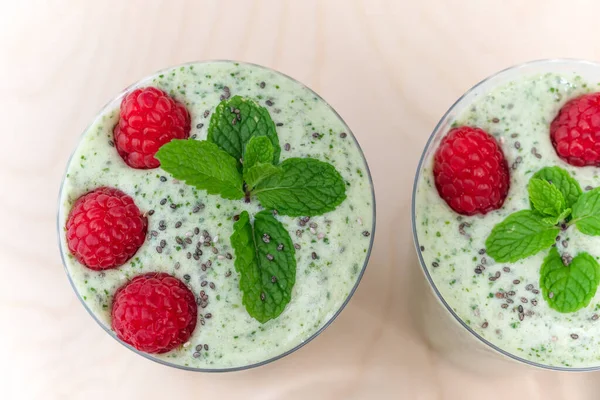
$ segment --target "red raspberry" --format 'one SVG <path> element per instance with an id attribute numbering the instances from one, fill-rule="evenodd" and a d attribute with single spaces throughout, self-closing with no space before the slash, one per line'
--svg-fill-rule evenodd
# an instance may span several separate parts
<path id="1" fill-rule="evenodd" d="M 188 341 L 194 331 L 197 321 L 197 307 L 194 295 L 186 285 L 178 279 L 166 273 L 149 273 L 136 277 L 117 290 L 114 296 L 112 308 L 112 328 L 120 339 L 141 351 L 149 353 L 165 353 Z"/>
<path id="2" fill-rule="evenodd" d="M 591 93 L 576 98 L 569 101 L 562 107 L 550 126 L 550 134 L 552 143 L 559 157 L 568 163 L 575 166 L 600 166 L 600 93 Z"/>
<path id="3" fill-rule="evenodd" d="M 509 187 L 509 174 L 507 162 L 501 149 L 493 137 L 479 128 L 463 126 L 451 130 L 442 140 L 435 154 L 433 172 L 438 193 L 456 213 L 466 215 L 483 214 L 501 207 L 507 195 Z"/>
<path id="4" fill-rule="evenodd" d="M 120 120 L 113 130 L 115 145 L 119 154 L 130 167 L 140 169 L 149 169 L 159 167 L 160 163 L 154 156 L 160 147 L 173 139 L 184 139 L 189 137 L 191 126 L 190 116 L 184 105 L 176 101 L 163 91 L 153 87 L 147 87 L 134 90 L 123 98 L 120 108 Z"/>
<path id="5" fill-rule="evenodd" d="M 131 197 L 116 188 L 101 187 L 80 197 L 73 206 L 66 223 L 67 235 L 67 241 L 69 249 L 79 262 L 93 270 L 103 270 L 117 267 L 123 264 L 135 254 L 144 241 L 147 229 L 147 219 L 143 216 Z"/>

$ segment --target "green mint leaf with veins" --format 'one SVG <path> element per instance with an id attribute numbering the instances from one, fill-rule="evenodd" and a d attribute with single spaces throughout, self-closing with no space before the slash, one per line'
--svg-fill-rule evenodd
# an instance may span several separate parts
<path id="1" fill-rule="evenodd" d="M 244 171 L 252 167 L 257 163 L 272 164 L 274 157 L 274 148 L 270 140 L 265 136 L 255 136 L 250 139 L 247 144 L 243 161 L 243 165 Z"/>
<path id="2" fill-rule="evenodd" d="M 544 298 L 548 303 L 550 307 L 562 313 L 574 312 L 588 305 L 595 294 L 600 281 L 600 267 L 597 261 L 592 256 L 587 253 L 579 253 L 571 262 L 569 266 L 565 266 L 557 249 L 553 247 L 545 259 L 540 271 L 540 286 Z"/>
<path id="3" fill-rule="evenodd" d="M 533 175 L 532 179 L 542 179 L 551 182 L 562 194 L 565 200 L 565 207 L 572 208 L 573 205 L 582 193 L 579 183 L 565 170 L 559 167 L 544 167 Z"/>
<path id="4" fill-rule="evenodd" d="M 560 229 L 544 221 L 542 216 L 531 210 L 522 210 L 512 214 L 495 226 L 486 241 L 486 246 L 487 252 L 496 262 L 513 262 L 535 254 L 549 247 L 554 243 Z"/>
<path id="5" fill-rule="evenodd" d="M 528 189 L 530 201 L 533 205 L 534 209 L 545 215 L 552 216 L 559 216 L 565 209 L 565 199 L 560 190 L 555 187 L 552 183 L 542 179 L 532 178 L 529 182 Z"/>
<path id="6" fill-rule="evenodd" d="M 577 201 L 573 206 L 572 217 L 572 222 L 574 222 L 578 230 L 585 234 L 595 236 L 600 236 L 600 188 L 596 188 L 581 195 Z"/>
<path id="7" fill-rule="evenodd" d="M 203 190 L 210 194 L 217 194 L 226 199 L 244 199 L 242 177 L 236 166 L 236 160 L 216 145 L 207 141 L 187 140 L 179 140 L 175 139 L 162 146 L 156 154 L 156 158 L 160 161 L 162 169 L 169 173 L 175 178 L 186 182 L 187 184 Z"/>
<path id="8" fill-rule="evenodd" d="M 247 186 L 248 190 L 252 190 L 265 180 L 274 177 L 281 176 L 283 172 L 281 167 L 272 165 L 272 164 L 257 163 L 248 169 L 244 165 L 244 172 L 243 176 Z"/>
<path id="9" fill-rule="evenodd" d="M 235 252 L 235 268 L 240 277 L 239 284 L 242 293 L 242 302 L 250 316 L 262 323 L 266 322 L 279 316 L 290 301 L 292 289 L 295 283 L 296 271 L 295 251 L 289 234 L 283 225 L 268 211 L 262 211 L 255 215 L 254 225 L 250 221 L 248 212 L 243 210 L 238 221 L 234 225 L 234 231 L 230 238 L 231 244 Z"/>
<path id="10" fill-rule="evenodd" d="M 546 223 L 550 225 L 555 225 L 563 221 L 571 214 L 572 210 L 571 208 L 567 208 L 561 213 L 557 216 L 548 216 L 543 218 L 542 220 Z"/>
<path id="11" fill-rule="evenodd" d="M 278 164 L 281 151 L 275 125 L 269 114 L 268 110 L 250 99 L 235 96 L 230 99 L 222 101 L 217 107 L 211 118 L 208 130 L 208 141 L 215 143 L 223 150 L 230 154 L 238 163 L 238 167 L 241 171 L 241 164 L 240 160 L 244 159 L 246 146 L 252 137 L 264 136 L 269 139 L 274 149 L 272 163 Z"/>
<path id="12" fill-rule="evenodd" d="M 313 216 L 320 215 L 333 210 L 346 199 L 345 183 L 338 171 L 330 164 L 311 158 L 290 158 L 281 163 L 282 174 L 273 176 L 261 182 L 253 192 L 265 208 L 277 210 L 281 214 L 291 216 Z"/>

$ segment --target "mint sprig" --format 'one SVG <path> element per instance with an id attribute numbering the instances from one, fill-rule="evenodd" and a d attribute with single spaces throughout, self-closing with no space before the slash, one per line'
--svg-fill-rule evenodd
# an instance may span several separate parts
<path id="1" fill-rule="evenodd" d="M 565 199 L 561 191 L 558 189 L 551 183 L 546 180 L 536 178 L 532 178 L 529 182 L 528 189 L 530 200 L 536 210 L 543 214 L 550 216 L 558 216 L 566 209 Z"/>
<path id="2" fill-rule="evenodd" d="M 532 255 L 551 246 L 554 242 L 559 230 L 556 226 L 546 223 L 539 214 L 531 210 L 521 210 L 510 215 L 503 221 L 495 226 L 486 241 L 487 253 L 498 262 L 514 262 Z"/>
<path id="3" fill-rule="evenodd" d="M 226 199 L 242 199 L 244 195 L 241 177 L 236 167 L 236 160 L 212 143 L 206 141 L 186 140 L 175 139 L 162 146 L 156 154 L 156 158 L 161 162 L 161 167 L 175 178 L 186 182 L 187 184 L 206 191 L 210 194 L 217 194 Z"/>
<path id="4" fill-rule="evenodd" d="M 272 163 L 278 164 L 281 150 L 274 122 L 271 118 L 268 110 L 250 99 L 234 95 L 231 99 L 222 101 L 216 108 L 211 118 L 209 127 L 207 140 L 216 144 L 239 162 L 238 166 L 241 170 L 241 163 L 244 158 L 247 143 L 254 137 L 264 136 L 269 139 L 274 149 Z"/>
<path id="5" fill-rule="evenodd" d="M 246 146 L 245 154 L 243 160 L 243 169 L 245 171 L 253 166 L 257 163 L 273 163 L 274 153 L 274 148 L 270 140 L 264 136 L 257 136 L 250 138 Z"/>
<path id="6" fill-rule="evenodd" d="M 333 165 L 311 158 L 291 158 L 284 161 L 281 165 L 282 174 L 270 177 L 260 184 L 254 192 L 262 204 L 267 208 L 276 209 L 279 213 L 290 216 L 311 216 L 320 215 L 333 210 L 346 198 L 344 181 Z"/>
<path id="7" fill-rule="evenodd" d="M 578 230 L 585 234 L 593 236 L 600 236 L 600 188 L 596 188 L 581 195 L 573 206 L 572 217 L 575 224 Z"/>
<path id="8" fill-rule="evenodd" d="M 278 317 L 284 310 L 286 305 L 290 302 L 292 290 L 295 283 L 296 271 L 295 251 L 289 234 L 283 225 L 268 211 L 263 211 L 256 214 L 254 218 L 254 224 L 250 223 L 249 213 L 245 211 L 240 214 L 239 219 L 234 225 L 234 232 L 230 238 L 231 244 L 236 254 L 235 267 L 240 276 L 239 287 L 243 293 L 242 302 L 250 315 L 262 323 Z"/>
<path id="9" fill-rule="evenodd" d="M 580 185 L 567 171 L 559 167 L 555 166 L 556 167 L 546 167 L 541 169 L 534 174 L 532 178 L 537 179 L 541 179 L 552 183 L 562 194 L 565 200 L 565 206 L 569 208 L 577 201 L 582 192 Z"/>
<path id="10" fill-rule="evenodd" d="M 317 216 L 333 210 L 346 199 L 345 182 L 337 170 L 331 164 L 310 158 L 290 158 L 278 165 L 281 151 L 275 125 L 266 108 L 260 106 L 251 99 L 235 96 L 220 103 L 211 117 L 207 141 L 185 140 L 174 140 L 161 147 L 156 155 L 163 169 L 174 177 L 211 194 L 217 194 L 224 198 L 234 200 L 243 199 L 247 202 L 258 199 L 266 210 L 255 215 L 253 225 L 247 212 L 241 213 L 230 239 L 236 255 L 235 266 L 240 276 L 240 288 L 243 293 L 243 304 L 250 315 L 263 323 L 280 315 L 290 300 L 296 272 L 295 252 L 289 233 L 269 210 L 277 210 L 281 215 L 296 216 Z"/>
<path id="11" fill-rule="evenodd" d="M 515 212 L 494 227 L 486 241 L 487 252 L 496 262 L 514 262 L 530 256 L 550 247 L 550 252 L 546 257 L 540 270 L 540 284 L 544 298 L 551 308 L 563 313 L 573 312 L 587 306 L 595 294 L 600 281 L 600 266 L 593 256 L 585 252 L 579 253 L 575 258 L 565 255 L 565 261 L 570 265 L 564 265 L 562 257 L 554 244 L 555 238 L 560 230 L 559 225 L 565 230 L 574 225 L 582 233 L 594 236 L 600 236 L 600 187 L 583 194 L 579 184 L 567 171 L 558 167 L 548 167 L 540 170 L 531 178 L 528 187 L 529 198 L 532 209 Z"/>
<path id="12" fill-rule="evenodd" d="M 550 307 L 562 313 L 567 313 L 574 312 L 588 305 L 595 294 L 600 281 L 600 266 L 596 260 L 590 255 L 584 252 L 577 255 L 568 266 L 564 265 L 561 256 L 556 248 L 552 248 L 544 261 L 540 271 L 540 286 L 544 298 L 548 303 Z"/>

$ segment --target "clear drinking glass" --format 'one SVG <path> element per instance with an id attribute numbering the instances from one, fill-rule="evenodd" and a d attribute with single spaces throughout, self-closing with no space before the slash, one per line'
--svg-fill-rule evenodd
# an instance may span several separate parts
<path id="1" fill-rule="evenodd" d="M 344 124 L 348 139 L 353 140 L 363 160 L 370 186 L 372 202 L 372 217 L 373 223 L 371 227 L 364 227 L 371 230 L 368 249 L 365 255 L 363 264 L 360 268 L 354 285 L 344 301 L 329 320 L 316 330 L 306 339 L 295 346 L 291 349 L 269 359 L 249 365 L 227 368 L 194 368 L 172 363 L 136 349 L 119 339 L 113 331 L 101 321 L 85 302 L 75 285 L 66 263 L 65 256 L 69 251 L 64 245 L 61 235 L 65 234 L 61 221 L 69 211 L 62 208 L 61 203 L 67 171 L 73 157 L 73 152 L 68 162 L 61 184 L 59 194 L 59 204 L 57 216 L 57 232 L 60 252 L 64 268 L 72 288 L 84 307 L 92 317 L 110 336 L 129 349 L 146 358 L 161 364 L 185 370 L 204 372 L 222 372 L 237 371 L 261 366 L 282 358 L 296 351 L 311 341 L 329 327 L 346 306 L 356 290 L 366 269 L 370 256 L 375 235 L 376 221 L 376 213 L 375 194 L 371 174 L 364 154 L 355 136 L 338 113 L 315 92 L 296 80 L 284 74 L 266 67 L 254 64 L 225 60 L 212 60 L 200 62 L 192 62 L 174 66 L 160 71 L 131 85 L 106 104 L 99 113 L 98 119 L 104 114 L 105 110 L 117 108 L 125 94 L 137 87 L 149 84 L 151 78 L 176 68 L 182 68 L 194 64 L 213 63 L 217 62 L 230 63 L 234 62 L 268 70 L 273 73 L 294 81 L 308 90 L 317 98 L 324 102 L 339 119 Z M 96 119 L 83 132 L 80 142 L 89 128 L 94 125 Z"/>
<path id="2" fill-rule="evenodd" d="M 524 76 L 551 73 L 577 74 L 588 82 L 600 82 L 600 64 L 581 60 L 559 59 L 548 59 L 529 62 L 505 69 L 479 82 L 456 101 L 442 117 L 433 131 L 426 144 L 418 165 L 413 188 L 411 216 L 414 242 L 419 261 L 425 277 L 423 297 L 419 303 L 420 310 L 418 322 L 424 335 L 431 345 L 448 358 L 464 367 L 473 369 L 499 372 L 509 370 L 505 367 L 507 362 L 514 364 L 528 365 L 555 370 L 574 371 L 587 371 L 600 369 L 600 365 L 592 367 L 578 368 L 545 365 L 528 360 L 506 351 L 480 336 L 460 318 L 444 298 L 436 285 L 425 264 L 421 250 L 416 225 L 416 195 L 424 164 L 428 165 L 440 141 L 450 129 L 454 120 L 479 97 L 486 95 L 490 90 Z"/>

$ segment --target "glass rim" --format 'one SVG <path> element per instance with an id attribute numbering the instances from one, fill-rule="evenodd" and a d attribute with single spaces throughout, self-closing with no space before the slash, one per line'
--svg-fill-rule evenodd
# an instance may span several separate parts
<path id="1" fill-rule="evenodd" d="M 428 282 L 436 297 L 456 321 L 484 345 L 516 362 L 547 370 L 571 372 L 587 372 L 600 370 L 600 362 L 597 366 L 585 367 L 567 367 L 555 366 L 539 363 L 520 357 L 505 350 L 494 344 L 480 335 L 464 322 L 446 301 L 438 289 L 425 264 L 420 247 L 416 226 L 416 197 L 417 189 L 425 157 L 434 139 L 450 115 L 464 98 L 487 82 L 508 72 L 531 66 L 542 65 L 562 64 L 585 65 L 600 69 L 600 63 L 590 61 L 581 59 L 567 58 L 553 58 L 549 59 L 540 59 L 517 64 L 503 69 L 481 80 L 470 88 L 455 101 L 442 116 L 435 126 L 426 143 L 418 163 L 414 178 L 411 205 L 411 220 L 414 246 L 418 256 L 419 263 L 424 274 Z"/>
<path id="2" fill-rule="evenodd" d="M 272 68 L 249 62 L 223 59 L 192 61 L 163 68 L 129 85 L 113 98 L 104 104 L 91 123 L 85 127 L 67 161 L 65 171 L 61 180 L 58 196 L 58 207 L 56 220 L 58 245 L 63 266 L 71 287 L 87 312 L 101 328 L 119 343 L 135 353 L 151 361 L 170 367 L 187 371 L 212 373 L 235 372 L 259 367 L 281 359 L 295 352 L 316 338 L 332 324 L 348 304 L 359 286 L 370 259 L 374 242 L 376 227 L 376 201 L 374 184 L 369 166 L 363 150 L 353 132 L 345 121 L 331 105 L 313 89 L 298 80 Z M 65 259 L 68 249 L 63 248 L 61 237 L 64 233 L 61 224 L 61 207 L 66 176 L 74 155 L 84 139 L 86 133 L 103 114 L 106 109 L 119 100 L 132 89 L 145 82 L 152 77 L 176 68 L 200 64 L 209 64 L 211 63 L 237 63 L 271 71 L 300 85 L 324 103 L 344 125 L 349 136 L 353 140 L 364 163 L 371 191 L 372 205 L 372 225 L 369 246 L 361 269 L 356 278 L 355 283 L 343 302 L 333 315 L 328 319 L 326 323 L 304 340 L 287 351 L 262 361 L 242 366 L 222 368 L 199 368 L 176 364 L 156 357 L 151 354 L 140 351 L 119 339 L 113 331 L 100 320 L 88 306 L 81 296 L 74 283 Z"/>

